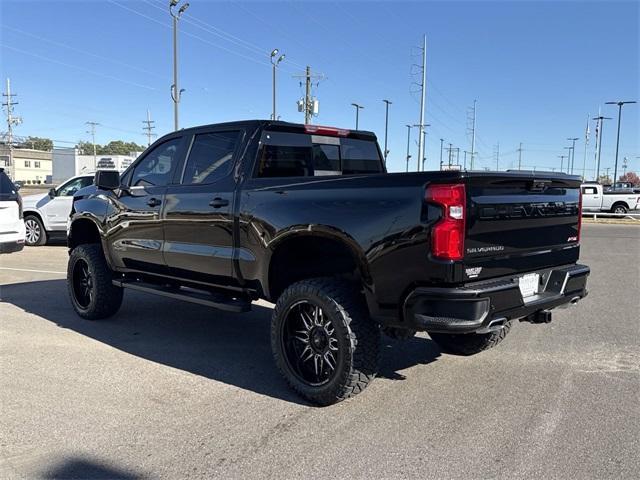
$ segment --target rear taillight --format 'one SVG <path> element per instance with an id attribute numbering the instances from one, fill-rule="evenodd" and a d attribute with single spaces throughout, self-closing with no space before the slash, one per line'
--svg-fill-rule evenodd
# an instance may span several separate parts
<path id="1" fill-rule="evenodd" d="M 446 260 L 461 260 L 464 256 L 464 250 L 466 195 L 464 184 L 440 184 L 428 186 L 425 194 L 426 201 L 440 205 L 443 211 L 442 218 L 432 227 L 431 242 L 431 252 L 434 257 Z"/>
<path id="2" fill-rule="evenodd" d="M 580 242 L 581 233 L 582 217 L 582 193 L 583 192 L 579 191 L 579 196 L 578 215 L 577 242 Z"/>

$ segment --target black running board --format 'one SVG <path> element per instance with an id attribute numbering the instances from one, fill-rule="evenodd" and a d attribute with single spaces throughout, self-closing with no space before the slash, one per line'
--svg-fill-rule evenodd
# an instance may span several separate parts
<path id="1" fill-rule="evenodd" d="M 113 284 L 119 287 L 167 297 L 212 307 L 220 310 L 239 313 L 251 310 L 251 302 L 240 298 L 236 298 L 222 294 L 208 293 L 185 287 L 177 288 L 130 280 L 113 280 Z"/>

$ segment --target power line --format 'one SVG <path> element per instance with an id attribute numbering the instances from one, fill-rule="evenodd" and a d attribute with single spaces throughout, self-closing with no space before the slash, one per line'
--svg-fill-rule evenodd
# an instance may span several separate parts
<path id="1" fill-rule="evenodd" d="M 11 178 L 15 179 L 16 172 L 13 160 L 13 144 L 14 140 L 13 135 L 13 126 L 21 123 L 22 121 L 21 117 L 13 116 L 13 107 L 19 103 L 12 99 L 18 95 L 11 92 L 10 79 L 6 78 L 6 92 L 1 95 L 6 98 L 6 102 L 1 103 L 6 108 L 7 136 L 7 143 L 9 150 L 9 163 Z"/>

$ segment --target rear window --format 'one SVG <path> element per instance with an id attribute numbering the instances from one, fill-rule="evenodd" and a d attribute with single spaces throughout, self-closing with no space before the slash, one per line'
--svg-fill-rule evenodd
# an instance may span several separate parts
<path id="1" fill-rule="evenodd" d="M 11 197 L 15 197 L 16 190 L 14 185 L 8 177 L 4 171 L 0 171 L 0 194 L 5 200 Z"/>
<path id="2" fill-rule="evenodd" d="M 285 177 L 338 175 L 372 173 L 383 173 L 383 163 L 375 140 L 367 140 L 294 133 L 272 132 L 264 132 L 261 141 L 262 146 L 260 150 L 256 172 L 256 177 Z"/>

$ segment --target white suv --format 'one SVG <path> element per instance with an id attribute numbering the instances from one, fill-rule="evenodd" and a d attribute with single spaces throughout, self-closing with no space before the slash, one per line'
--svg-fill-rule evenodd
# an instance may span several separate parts
<path id="1" fill-rule="evenodd" d="M 31 246 L 45 245 L 49 236 L 58 234 L 62 236 L 66 235 L 67 223 L 72 207 L 74 193 L 83 188 L 93 184 L 94 173 L 73 177 L 55 189 L 53 188 L 46 194 L 29 195 L 23 198 L 24 220 L 26 227 L 26 245 Z"/>
<path id="2" fill-rule="evenodd" d="M 9 253 L 19 251 L 23 249 L 25 241 L 25 225 L 23 220 L 22 201 L 17 188 L 11 181 L 5 173 L 3 168 L 0 168 L 0 253 Z"/>

